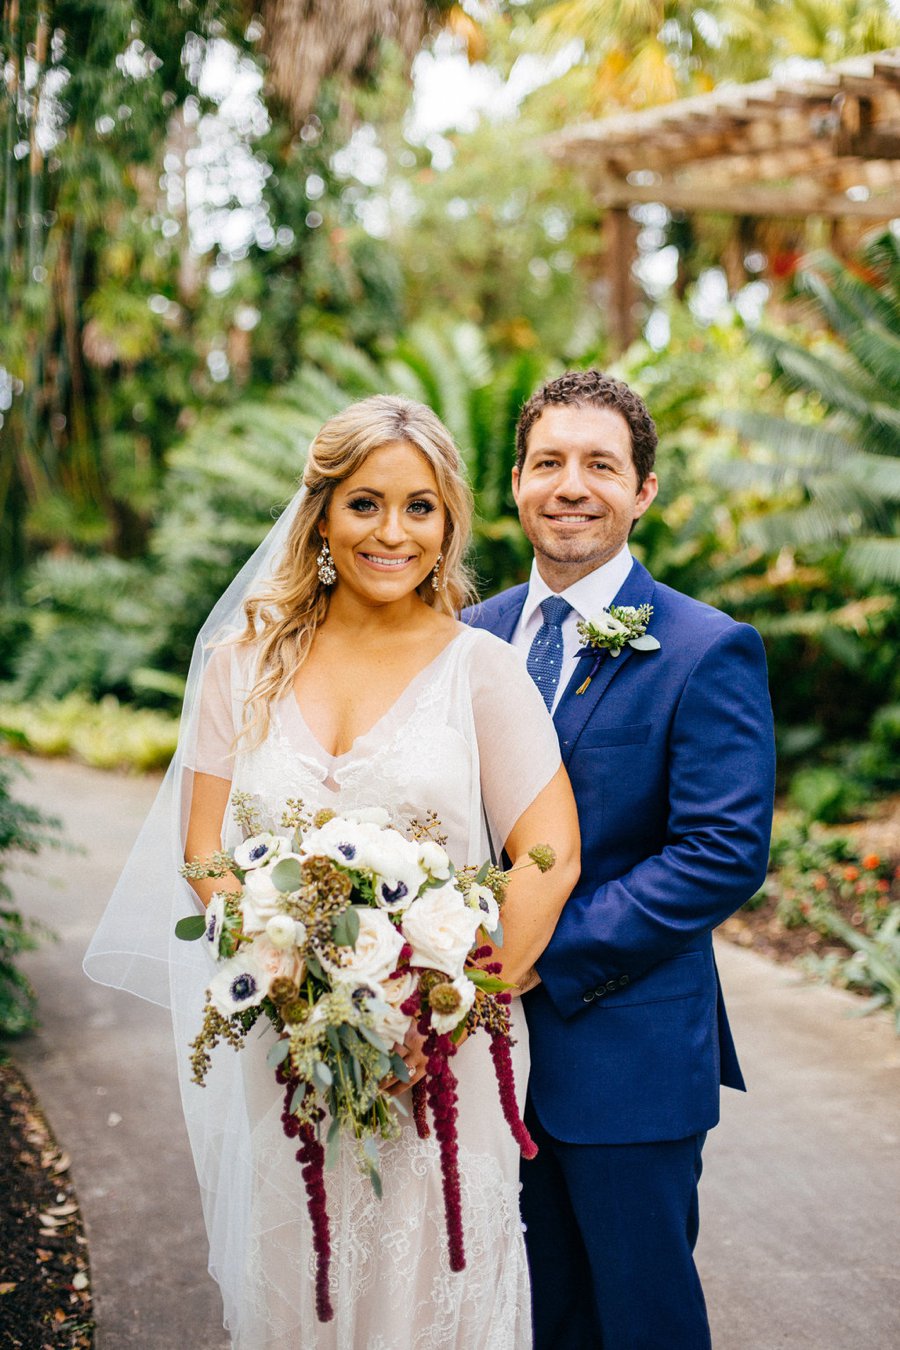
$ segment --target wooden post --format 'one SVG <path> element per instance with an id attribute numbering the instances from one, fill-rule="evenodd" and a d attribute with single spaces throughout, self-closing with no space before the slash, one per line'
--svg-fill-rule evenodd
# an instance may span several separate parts
<path id="1" fill-rule="evenodd" d="M 616 207 L 607 210 L 604 229 L 606 269 L 609 311 L 607 324 L 611 349 L 614 355 L 624 351 L 635 338 L 637 331 L 635 317 L 636 289 L 632 272 L 638 227 L 625 208 Z"/>

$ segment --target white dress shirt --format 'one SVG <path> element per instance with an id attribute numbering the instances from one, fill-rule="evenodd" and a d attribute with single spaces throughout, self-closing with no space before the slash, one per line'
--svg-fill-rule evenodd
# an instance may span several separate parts
<path id="1" fill-rule="evenodd" d="M 573 607 L 562 623 L 563 645 L 562 671 L 551 710 L 555 712 L 558 703 L 573 673 L 573 663 L 581 646 L 576 627 L 578 620 L 589 620 L 611 604 L 631 570 L 633 559 L 627 544 L 613 558 L 558 594 Z M 511 639 L 512 645 L 527 655 L 535 636 L 544 622 L 540 607 L 544 600 L 555 594 L 539 574 L 536 561 L 532 565 L 528 591 L 519 621 Z"/>

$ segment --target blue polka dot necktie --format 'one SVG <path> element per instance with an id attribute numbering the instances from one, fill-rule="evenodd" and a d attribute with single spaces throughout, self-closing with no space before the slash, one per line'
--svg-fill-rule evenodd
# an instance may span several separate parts
<path id="1" fill-rule="evenodd" d="M 562 623 L 572 609 L 571 605 L 560 596 L 551 596 L 540 605 L 544 621 L 534 638 L 527 657 L 527 668 L 538 687 L 550 712 L 562 670 L 563 656 L 563 644 Z"/>

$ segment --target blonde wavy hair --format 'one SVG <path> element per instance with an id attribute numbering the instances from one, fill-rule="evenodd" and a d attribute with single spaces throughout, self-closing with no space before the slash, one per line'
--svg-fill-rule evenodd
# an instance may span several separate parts
<path id="1" fill-rule="evenodd" d="M 297 671 L 307 657 L 317 629 L 328 612 L 330 593 L 318 577 L 317 555 L 323 545 L 317 524 L 325 516 L 336 486 L 358 471 L 372 452 L 392 442 L 405 442 L 420 452 L 431 465 L 446 516 L 439 589 L 433 587 L 431 573 L 416 589 L 422 601 L 436 609 L 454 616 L 476 597 L 465 559 L 470 537 L 473 506 L 460 455 L 448 430 L 429 407 L 393 395 L 376 395 L 356 402 L 326 421 L 310 445 L 302 481 L 304 489 L 286 544 L 283 559 L 263 590 L 245 600 L 246 626 L 236 639 L 237 645 L 258 647 L 257 680 L 245 703 L 245 721 L 236 741 L 248 740 L 253 747 L 261 743 L 268 731 L 272 705 L 289 691 Z"/>

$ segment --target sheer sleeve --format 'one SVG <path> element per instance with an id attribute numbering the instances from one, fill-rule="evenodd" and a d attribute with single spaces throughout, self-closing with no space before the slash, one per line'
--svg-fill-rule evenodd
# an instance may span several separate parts
<path id="1" fill-rule="evenodd" d="M 203 673 L 200 701 L 196 724 L 185 750 L 185 767 L 198 772 L 232 780 L 234 741 L 238 731 L 241 712 L 238 685 L 240 681 L 236 649 L 229 644 L 214 649 Z"/>
<path id="2" fill-rule="evenodd" d="M 473 711 L 479 752 L 482 797 L 493 837 L 504 844 L 517 820 L 543 790 L 559 768 L 561 758 L 555 726 L 541 696 L 526 669 L 523 654 L 489 633 L 479 631 L 479 642 L 473 653 L 470 676 Z"/>

